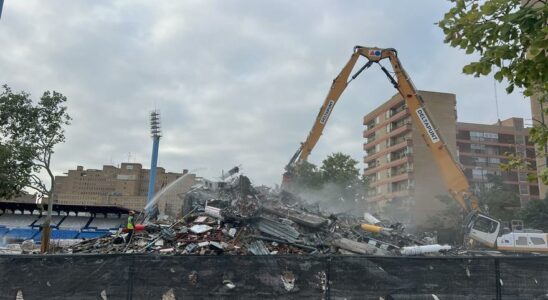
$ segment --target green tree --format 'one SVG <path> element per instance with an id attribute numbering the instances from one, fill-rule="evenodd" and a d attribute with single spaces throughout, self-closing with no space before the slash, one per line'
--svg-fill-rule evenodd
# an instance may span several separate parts
<path id="1" fill-rule="evenodd" d="M 487 206 L 489 215 L 498 219 L 508 222 L 514 219 L 519 218 L 520 200 L 519 196 L 515 190 L 511 189 L 508 185 L 504 184 L 502 177 L 489 174 L 487 176 L 489 185 L 488 188 L 482 187 L 477 194 L 481 206 Z"/>
<path id="2" fill-rule="evenodd" d="M 545 1 L 538 1 L 540 5 L 531 5 L 536 1 L 527 1 L 523 6 L 520 0 L 449 0 L 455 5 L 444 16 L 438 24 L 445 34 L 445 42 L 454 47 L 465 49 L 467 54 L 478 53 L 481 58 L 463 67 L 463 72 L 477 76 L 490 74 L 494 66 L 496 69 L 494 75 L 497 81 L 508 80 L 509 84 L 507 90 L 510 94 L 516 87 L 523 88 L 525 95 L 530 96 L 537 92 L 546 93 L 548 86 L 548 64 L 546 49 L 548 45 L 548 33 L 547 22 L 548 8 Z"/>
<path id="3" fill-rule="evenodd" d="M 438 233 L 439 243 L 447 243 L 456 244 L 462 241 L 462 228 L 464 216 L 464 212 L 460 205 L 455 200 L 451 195 L 439 195 L 434 197 L 443 204 L 443 208 L 439 213 L 429 216 L 427 224 L 426 229 L 431 230 L 436 230 Z"/>
<path id="4" fill-rule="evenodd" d="M 33 143 L 29 136 L 33 135 L 32 128 L 32 103 L 28 94 L 23 92 L 19 93 L 12 93 L 11 89 L 4 85 L 3 90 L 0 94 L 0 194 L 0 198 L 10 198 L 20 194 L 25 187 L 29 185 L 30 181 L 30 175 L 34 169 L 33 166 L 33 159 L 35 155 L 35 151 Z"/>
<path id="5" fill-rule="evenodd" d="M 2 182 L 0 186 L 0 197 L 12 197 L 20 193 L 22 189 L 27 188 L 43 194 L 48 197 L 48 215 L 43 225 L 41 249 L 43 253 L 49 249 L 50 229 L 53 200 L 52 196 L 55 179 L 52 170 L 51 159 L 54 152 L 54 146 L 65 141 L 64 126 L 69 124 L 71 119 L 64 104 L 68 100 L 61 93 L 48 91 L 44 92 L 37 104 L 33 104 L 29 94 L 24 92 L 13 93 L 8 86 L 4 85 L 3 90 L 0 94 L 0 165 L 2 169 L 0 175 Z M 39 175 L 43 171 L 48 175 L 49 185 Z"/>
<path id="6" fill-rule="evenodd" d="M 64 104 L 67 99 L 61 93 L 48 91 L 44 92 L 37 104 L 33 104 L 29 94 L 24 92 L 15 93 L 5 84 L 0 95 L 0 164 L 3 168 L 1 173 L 2 181 L 0 192 L 0 196 L 8 198 L 20 193 L 23 188 L 31 189 L 50 197 L 54 186 L 54 176 L 52 170 L 51 159 L 54 152 L 54 146 L 65 141 L 64 126 L 69 124 L 71 119 Z M 37 175 L 43 170 L 49 178 L 49 185 Z"/>
<path id="7" fill-rule="evenodd" d="M 533 200 L 529 202 L 526 208 L 522 211 L 520 215 L 526 226 L 529 228 L 539 229 L 545 231 L 543 232 L 548 232 L 548 196 L 542 200 Z"/>
<path id="8" fill-rule="evenodd" d="M 359 163 L 348 155 L 339 152 L 328 156 L 322 163 L 321 169 L 323 181 L 328 182 L 334 183 L 341 186 L 348 186 L 360 181 L 359 169 L 355 166 Z"/>
<path id="9" fill-rule="evenodd" d="M 295 175 L 293 180 L 293 184 L 295 188 L 300 189 L 318 189 L 322 187 L 323 183 L 322 175 L 320 171 L 317 166 L 311 163 L 304 161 L 295 168 Z"/>
<path id="10" fill-rule="evenodd" d="M 480 58 L 463 67 L 463 72 L 477 77 L 489 75 L 494 69 L 494 78 L 500 82 L 505 78 L 508 83 L 506 89 L 508 93 L 513 92 L 515 87 L 522 88 L 525 96 L 532 96 L 542 104 L 548 100 L 548 57 L 547 53 L 548 41 L 548 6 L 544 0 L 531 0 L 527 1 L 515 0 L 448 0 L 454 4 L 438 24 L 445 34 L 445 42 L 456 48 L 465 49 L 467 54 L 478 53 Z M 537 121 L 530 133 L 530 138 L 536 145 L 538 156 L 546 156 L 548 136 L 548 128 L 542 119 Z M 510 163 L 502 166 L 506 169 L 525 168 L 523 160 L 517 158 L 510 159 Z M 548 185 L 548 169 L 544 169 L 541 180 Z"/>
<path id="11" fill-rule="evenodd" d="M 366 204 L 365 199 L 369 185 L 369 179 L 365 177 L 360 177 L 360 173 L 357 166 L 358 162 L 347 155 L 340 153 L 334 153 L 323 160 L 321 167 L 319 168 L 312 163 L 304 162 L 297 166 L 295 174 L 293 179 L 292 190 L 306 199 L 314 201 L 321 202 L 327 206 L 338 211 L 353 211 L 359 213 L 355 209 L 364 209 Z"/>
<path id="12" fill-rule="evenodd" d="M 360 173 L 358 167 L 358 161 L 354 160 L 348 155 L 338 152 L 330 155 L 322 162 L 322 166 L 320 168 L 322 180 L 324 187 L 329 187 L 329 193 L 331 193 L 333 197 L 347 203 L 346 207 L 351 208 L 364 208 L 365 204 L 365 198 L 369 184 L 368 178 L 364 177 L 360 177 Z"/>

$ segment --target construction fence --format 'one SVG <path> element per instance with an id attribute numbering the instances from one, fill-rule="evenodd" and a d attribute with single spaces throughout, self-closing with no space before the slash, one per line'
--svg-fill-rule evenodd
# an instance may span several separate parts
<path id="1" fill-rule="evenodd" d="M 108 255 L 0 255 L 0 299 L 216 299 L 421 299 L 548 299 L 548 257 L 431 257 L 313 256 L 183 256 L 114 254 Z"/>

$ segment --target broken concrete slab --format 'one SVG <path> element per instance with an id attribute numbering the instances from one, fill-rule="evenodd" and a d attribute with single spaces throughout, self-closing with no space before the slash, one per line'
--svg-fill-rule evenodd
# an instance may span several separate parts
<path id="1" fill-rule="evenodd" d="M 281 217 L 287 218 L 301 225 L 314 228 L 318 228 L 328 223 L 328 219 L 302 211 L 299 211 L 279 205 L 269 204 L 264 204 L 263 209 L 268 212 Z"/>

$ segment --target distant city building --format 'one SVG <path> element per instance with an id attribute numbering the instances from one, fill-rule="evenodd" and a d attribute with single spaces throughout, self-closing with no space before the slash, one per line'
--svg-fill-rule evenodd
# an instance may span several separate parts
<path id="1" fill-rule="evenodd" d="M 447 189 L 441 178 L 438 168 L 416 125 L 412 121 L 402 96 L 397 94 L 364 117 L 365 130 L 363 135 L 366 140 L 364 147 L 366 154 L 364 158 L 365 165 L 364 175 L 369 177 L 371 181 L 371 189 L 367 200 L 374 210 L 381 212 L 409 225 L 422 226 L 427 226 L 429 218 L 444 208 L 442 203 L 435 197 L 448 194 Z M 433 121 L 439 130 L 452 154 L 456 156 L 456 98 L 454 94 L 420 91 L 422 97 Z"/>
<path id="2" fill-rule="evenodd" d="M 529 172 L 525 169 L 518 171 L 502 171 L 499 163 L 508 163 L 506 154 L 510 153 L 525 159 L 532 169 L 536 169 L 534 146 L 528 139 L 529 134 L 528 129 L 524 127 L 524 122 L 522 118 L 510 118 L 492 125 L 471 123 L 457 123 L 457 144 L 459 151 L 459 158 L 465 173 L 469 181 L 474 188 L 478 189 L 482 186 L 489 188 L 487 181 L 487 174 L 501 176 L 505 184 L 512 188 L 520 197 L 521 204 L 516 205 L 524 207 L 530 199 L 539 199 L 539 186 L 537 182 L 529 182 L 527 176 Z"/>
<path id="3" fill-rule="evenodd" d="M 56 176 L 53 197 L 54 203 L 79 205 L 112 206 L 118 206 L 137 210 L 141 210 L 145 207 L 147 199 L 149 175 L 149 169 L 143 169 L 141 164 L 137 163 L 122 163 L 120 168 L 108 165 L 104 165 L 102 169 L 85 169 L 81 166 L 77 166 L 76 170 L 69 170 L 65 176 Z M 194 178 L 194 174 L 187 174 L 186 170 L 182 173 L 178 173 L 166 172 L 164 168 L 158 167 L 155 189 L 156 193 L 185 174 L 185 184 L 179 185 L 179 192 L 184 192 L 189 189 L 193 184 Z M 166 200 L 158 205 L 162 208 L 160 212 L 167 214 L 175 214 L 180 210 L 180 206 L 172 202 L 178 199 L 173 199 Z"/>

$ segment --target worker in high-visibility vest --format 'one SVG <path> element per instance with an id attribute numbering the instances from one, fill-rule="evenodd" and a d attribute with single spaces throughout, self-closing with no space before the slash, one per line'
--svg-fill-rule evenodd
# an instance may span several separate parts
<path id="1" fill-rule="evenodd" d="M 134 220 L 134 216 L 135 212 L 133 211 L 129 211 L 128 214 L 128 219 L 127 226 L 128 234 L 126 237 L 126 243 L 129 243 L 134 232 L 135 227 Z"/>

